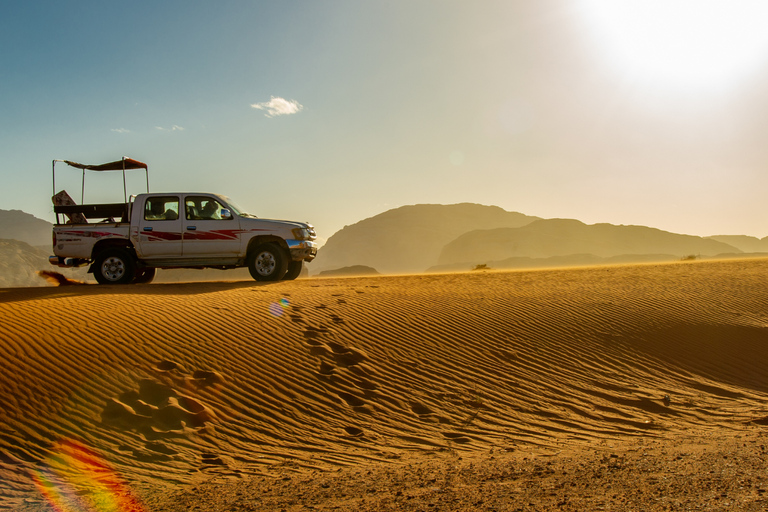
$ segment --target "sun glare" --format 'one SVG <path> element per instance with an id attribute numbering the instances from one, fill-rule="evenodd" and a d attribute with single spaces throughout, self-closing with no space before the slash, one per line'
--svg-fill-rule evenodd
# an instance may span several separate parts
<path id="1" fill-rule="evenodd" d="M 768 17 L 768 0 L 580 0 L 583 14 L 601 49 L 624 76 L 636 83 L 694 91 L 721 89 L 737 82 L 768 63 L 768 32 L 765 28 Z"/>

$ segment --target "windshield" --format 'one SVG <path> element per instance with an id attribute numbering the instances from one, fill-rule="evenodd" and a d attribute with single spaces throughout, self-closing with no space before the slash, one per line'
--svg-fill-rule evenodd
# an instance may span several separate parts
<path id="1" fill-rule="evenodd" d="M 246 212 L 236 203 L 231 199 L 229 197 L 223 196 L 226 202 L 234 214 L 243 217 L 250 217 L 257 218 L 256 216 L 250 213 Z"/>

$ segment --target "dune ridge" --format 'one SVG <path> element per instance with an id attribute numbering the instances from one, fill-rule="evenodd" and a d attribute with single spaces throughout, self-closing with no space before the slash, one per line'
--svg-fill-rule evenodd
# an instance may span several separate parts
<path id="1" fill-rule="evenodd" d="M 491 450 L 555 449 L 621 439 L 664 440 L 695 431 L 703 435 L 764 429 L 768 412 L 764 363 L 768 349 L 768 259 L 525 271 L 301 280 L 264 285 L 252 282 L 136 285 L 132 287 L 89 286 L 1 290 L 0 391 L 0 508 L 48 511 L 55 490 L 63 499 L 96 500 L 96 487 L 106 473 L 117 475 L 125 487 L 119 494 L 151 501 L 164 493 L 216 477 L 235 480 L 377 463 L 399 464 L 413 454 L 476 453 Z M 77 464 L 67 463 L 69 441 L 104 459 L 93 479 Z"/>

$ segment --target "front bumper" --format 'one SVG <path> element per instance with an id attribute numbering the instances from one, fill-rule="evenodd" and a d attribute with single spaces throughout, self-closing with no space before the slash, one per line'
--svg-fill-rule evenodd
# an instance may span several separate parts
<path id="1" fill-rule="evenodd" d="M 286 240 L 292 260 L 297 261 L 301 261 L 303 260 L 308 262 L 313 260 L 317 253 L 317 245 L 314 241 L 308 240 L 294 240 L 290 239 Z"/>

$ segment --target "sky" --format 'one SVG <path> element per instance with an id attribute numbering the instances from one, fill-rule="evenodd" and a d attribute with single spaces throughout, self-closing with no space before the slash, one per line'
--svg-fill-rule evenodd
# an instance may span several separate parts
<path id="1" fill-rule="evenodd" d="M 6 3 L 0 25 L 0 209 L 19 209 L 53 222 L 51 161 L 58 158 L 96 165 L 126 156 L 148 163 L 151 191 L 220 192 L 260 217 L 310 221 L 323 241 L 345 226 L 405 204 L 477 202 L 544 218 L 575 218 L 587 223 L 637 224 L 692 235 L 740 234 L 767 237 L 768 143 L 768 3 L 761 0 L 644 0 L 572 0 L 356 0 L 188 1 L 43 1 Z M 85 202 L 122 201 L 122 176 L 88 173 L 85 186 Z M 57 189 L 65 188 L 80 203 L 80 171 L 57 165 Z M 129 194 L 143 192 L 144 176 L 129 178 Z"/>

